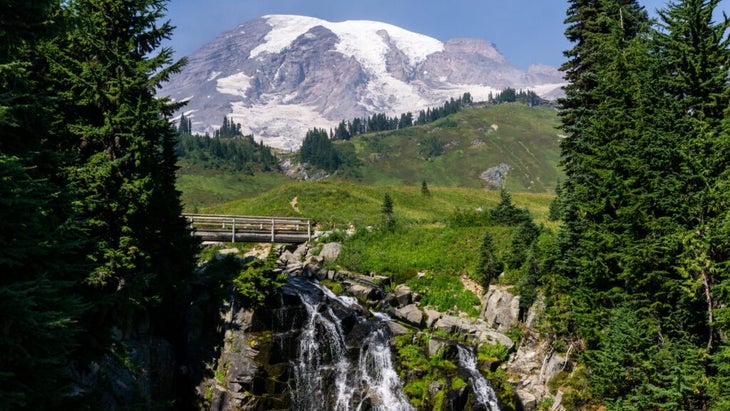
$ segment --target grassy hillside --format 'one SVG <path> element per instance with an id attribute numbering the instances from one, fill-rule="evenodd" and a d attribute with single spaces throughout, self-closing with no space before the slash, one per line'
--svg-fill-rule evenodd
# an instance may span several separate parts
<path id="1" fill-rule="evenodd" d="M 302 216 L 312 218 L 327 228 L 345 227 L 351 224 L 360 227 L 379 224 L 381 220 L 381 210 L 384 195 L 387 191 L 393 199 L 395 219 L 405 225 L 444 224 L 449 215 L 458 210 L 490 210 L 500 201 L 499 192 L 477 189 L 450 187 L 429 187 L 430 197 L 422 196 L 420 184 L 416 186 L 375 186 L 328 180 L 315 182 L 292 182 L 282 185 L 253 198 L 244 198 L 224 203 L 201 208 L 200 212 L 246 215 Z M 545 193 L 513 193 L 512 200 L 519 207 L 527 207 L 538 223 L 546 223 L 549 205 L 553 195 Z"/>
<path id="2" fill-rule="evenodd" d="M 486 183 L 478 177 L 486 170 L 504 163 L 510 166 L 505 187 L 512 192 L 552 193 L 560 175 L 557 165 L 559 157 L 559 143 L 556 112 L 548 107 L 531 108 L 521 104 L 503 104 L 485 108 L 467 109 L 430 124 L 389 132 L 373 133 L 355 137 L 351 142 L 362 165 L 355 170 L 330 176 L 330 181 L 343 181 L 374 186 L 419 186 L 424 179 L 431 188 L 444 187 L 484 188 Z M 253 198 L 292 181 L 282 174 L 258 172 L 254 175 L 218 169 L 207 169 L 183 160 L 178 175 L 178 184 L 186 211 L 198 211 L 203 208 L 241 198 Z"/>
<path id="3" fill-rule="evenodd" d="M 416 185 L 425 179 L 430 185 L 481 188 L 486 184 L 480 177 L 483 172 L 502 163 L 511 167 L 506 180 L 506 188 L 511 191 L 552 192 L 560 176 L 557 165 L 559 158 L 558 118 L 554 109 L 547 107 L 532 108 L 522 104 L 503 104 L 477 109 L 468 109 L 426 125 L 387 132 L 367 134 L 353 138 L 358 158 L 363 162 L 357 181 L 373 185 Z"/>

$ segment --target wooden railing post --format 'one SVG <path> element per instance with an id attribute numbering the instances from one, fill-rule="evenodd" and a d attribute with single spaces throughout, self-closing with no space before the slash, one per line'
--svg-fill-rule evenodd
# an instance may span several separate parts
<path id="1" fill-rule="evenodd" d="M 308 240 L 311 240 L 311 220 L 307 220 L 307 230 Z"/>
<path id="2" fill-rule="evenodd" d="M 232 237 L 231 242 L 234 243 L 236 242 L 236 237 L 235 239 L 236 231 L 236 221 L 235 217 L 233 218 L 232 219 Z"/>
<path id="3" fill-rule="evenodd" d="M 272 219 L 271 222 L 271 243 L 274 243 L 275 241 L 275 219 Z"/>

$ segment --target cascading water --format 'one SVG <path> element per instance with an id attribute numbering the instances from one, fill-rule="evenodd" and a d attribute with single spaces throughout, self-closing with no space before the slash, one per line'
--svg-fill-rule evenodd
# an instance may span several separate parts
<path id="1" fill-rule="evenodd" d="M 408 411 L 413 409 L 402 391 L 402 384 L 392 364 L 388 337 L 384 328 L 380 327 L 369 335 L 365 340 L 360 352 L 358 369 L 360 373 L 365 395 L 358 405 L 357 410 L 361 409 L 364 403 L 368 402 L 374 411 Z"/>
<path id="2" fill-rule="evenodd" d="M 336 318 L 328 307 L 322 307 L 324 311 L 320 312 L 320 303 L 308 294 L 300 294 L 304 306 L 307 312 L 307 321 L 304 326 L 299 340 L 298 357 L 293 367 L 296 393 L 293 397 L 294 403 L 294 409 L 302 411 L 320 409 L 327 401 L 324 383 L 324 378 L 334 373 L 333 381 L 342 381 L 349 367 L 345 356 L 346 348 L 342 337 L 343 333 Z"/>
<path id="3" fill-rule="evenodd" d="M 457 344 L 459 364 L 465 369 L 468 374 L 468 379 L 474 393 L 475 401 L 489 411 L 500 411 L 496 395 L 490 384 L 478 370 L 476 356 L 472 350 Z"/>
<path id="4" fill-rule="evenodd" d="M 356 303 L 354 299 L 340 298 L 322 286 L 312 283 L 321 293 L 298 292 L 307 314 L 299 338 L 296 359 L 291 362 L 294 384 L 291 388 L 293 409 L 299 411 L 329 410 L 342 411 L 359 411 L 364 409 L 378 411 L 409 411 L 414 410 L 401 390 L 402 386 L 391 360 L 388 329 L 385 321 L 379 318 L 374 322 L 367 322 L 363 317 L 359 319 L 369 334 L 360 342 L 359 350 L 349 357 L 345 333 L 338 317 L 330 304 L 335 303 L 347 309 Z"/>

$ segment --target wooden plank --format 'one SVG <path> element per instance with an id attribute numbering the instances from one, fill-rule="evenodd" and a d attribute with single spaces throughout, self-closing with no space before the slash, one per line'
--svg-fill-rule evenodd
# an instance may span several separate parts
<path id="1" fill-rule="evenodd" d="M 194 235 L 198 236 L 207 241 L 256 242 L 287 242 L 300 243 L 311 239 L 312 219 L 284 217 L 264 217 L 229 215 L 189 214 L 182 214 L 188 221 Z"/>

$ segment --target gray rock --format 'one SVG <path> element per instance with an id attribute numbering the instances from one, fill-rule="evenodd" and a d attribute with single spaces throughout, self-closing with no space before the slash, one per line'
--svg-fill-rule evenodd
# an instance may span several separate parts
<path id="1" fill-rule="evenodd" d="M 493 330 L 488 329 L 486 330 L 479 330 L 477 334 L 477 338 L 482 342 L 493 344 L 498 344 L 502 345 L 506 347 L 510 350 L 514 347 L 515 343 L 507 336 L 503 334 Z"/>
<path id="2" fill-rule="evenodd" d="M 342 246 L 339 242 L 332 242 L 331 243 L 327 243 L 323 245 L 322 249 L 319 255 L 321 257 L 326 261 L 332 261 L 336 260 L 341 252 Z"/>
<path id="3" fill-rule="evenodd" d="M 442 313 L 436 310 L 428 308 L 427 307 L 424 311 L 426 317 L 426 321 L 425 324 L 427 328 L 432 328 L 438 319 L 440 319 L 442 315 Z"/>
<path id="4" fill-rule="evenodd" d="M 531 393 L 527 391 L 523 390 L 516 390 L 516 394 L 518 405 L 522 410 L 527 411 L 534 411 L 537 406 L 537 400 L 535 396 Z"/>
<path id="5" fill-rule="evenodd" d="M 418 326 L 422 326 L 424 318 L 423 312 L 414 304 L 410 304 L 400 308 L 395 309 L 395 316 L 399 319 L 413 325 Z"/>
<path id="6" fill-rule="evenodd" d="M 404 326 L 396 322 L 392 321 L 388 321 L 387 324 L 393 336 L 397 336 L 409 334 L 409 330 Z"/>
<path id="7" fill-rule="evenodd" d="M 506 332 L 519 322 L 519 297 L 507 292 L 504 287 L 494 286 L 490 286 L 485 297 L 486 303 L 480 317 L 484 319 L 490 327 L 496 328 L 499 332 Z"/>
<path id="8" fill-rule="evenodd" d="M 403 284 L 399 284 L 399 285 L 395 287 L 394 292 L 395 298 L 397 302 L 398 307 L 403 307 L 413 302 L 412 298 L 413 296 L 412 290 L 407 285 Z"/>

